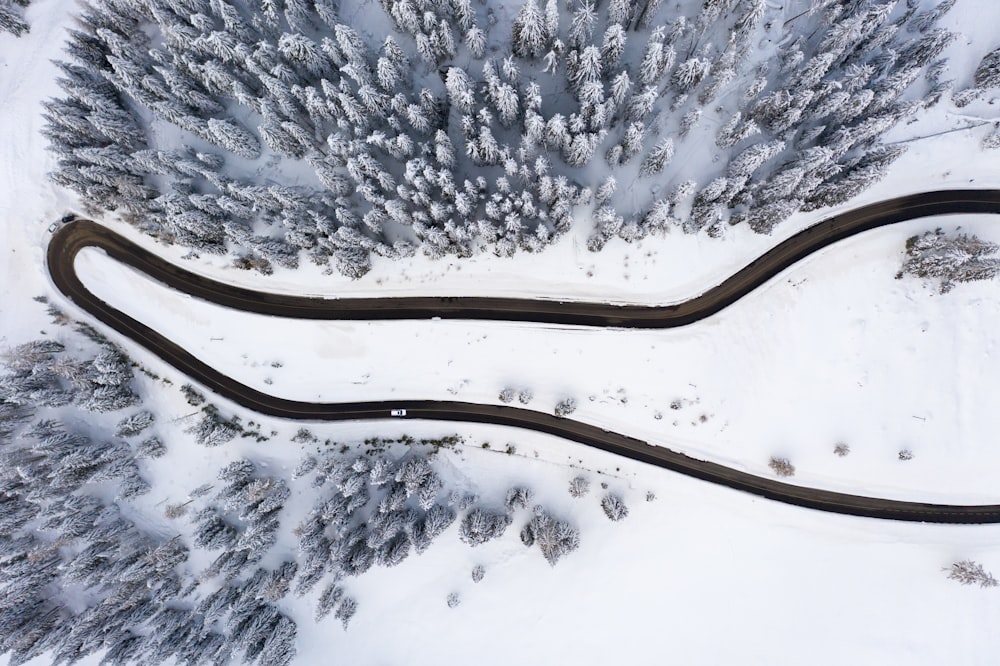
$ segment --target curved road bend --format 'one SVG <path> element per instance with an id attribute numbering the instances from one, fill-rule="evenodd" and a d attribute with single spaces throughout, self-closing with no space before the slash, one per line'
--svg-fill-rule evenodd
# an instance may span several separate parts
<path id="1" fill-rule="evenodd" d="M 654 329 L 685 326 L 717 313 L 802 259 L 830 244 L 868 230 L 922 217 L 959 213 L 1000 213 L 1000 191 L 955 190 L 914 194 L 862 207 L 824 220 L 784 241 L 718 285 L 689 300 L 665 306 L 618 305 L 587 302 L 480 297 L 322 298 L 260 292 L 218 282 L 193 274 L 154 255 L 113 232 L 90 221 L 81 221 L 62 226 L 50 241 L 47 263 L 57 285 L 71 270 L 73 256 L 86 246 L 99 247 L 115 260 L 135 268 L 163 284 L 209 302 L 244 311 L 287 318 L 333 320 L 396 320 L 429 318 L 534 322 L 555 324 Z"/>
<path id="2" fill-rule="evenodd" d="M 248 409 L 281 418 L 319 421 L 387 419 L 391 408 L 407 408 L 407 418 L 496 424 L 535 430 L 773 500 L 822 511 L 894 520 L 942 523 L 1000 523 L 1000 505 L 944 505 L 866 497 L 798 486 L 724 467 L 591 425 L 515 407 L 444 401 L 394 400 L 390 402 L 308 403 L 273 397 L 237 382 L 205 364 L 164 336 L 100 300 L 84 286 L 73 268 L 76 254 L 85 247 L 94 247 L 174 289 L 228 307 L 275 316 L 314 319 L 399 319 L 440 317 L 525 321 L 607 326 L 662 327 L 682 326 L 714 314 L 804 257 L 839 240 L 870 229 L 920 217 L 957 213 L 1000 213 L 1000 191 L 960 191 L 927 192 L 878 203 L 832 217 L 791 237 L 716 287 L 684 303 L 662 307 L 510 299 L 438 297 L 336 300 L 262 293 L 218 283 L 172 265 L 90 220 L 66 224 L 52 236 L 47 253 L 48 269 L 57 288 L 74 303 L 116 331 L 143 346 L 208 389 Z"/>

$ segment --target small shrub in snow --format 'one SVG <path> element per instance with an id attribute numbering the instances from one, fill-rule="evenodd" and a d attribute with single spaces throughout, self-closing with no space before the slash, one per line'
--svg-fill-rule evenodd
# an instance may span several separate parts
<path id="1" fill-rule="evenodd" d="M 477 565 L 472 569 L 471 576 L 473 582 L 480 582 L 483 580 L 485 573 L 485 569 L 483 565 Z"/>
<path id="2" fill-rule="evenodd" d="M 647 502 L 651 502 L 655 500 L 656 496 L 654 492 L 652 491 L 647 491 L 646 496 L 646 500 Z"/>
<path id="3" fill-rule="evenodd" d="M 769 462 L 769 466 L 778 477 L 789 477 L 795 475 L 795 468 L 787 458 L 779 457 L 772 457 Z"/>
<path id="4" fill-rule="evenodd" d="M 609 519 L 616 522 L 626 518 L 629 512 L 627 507 L 619 496 L 612 493 L 606 493 L 601 501 L 602 508 Z"/>
<path id="5" fill-rule="evenodd" d="M 554 414 L 558 417 L 563 417 L 567 416 L 575 411 L 577 406 L 575 398 L 567 398 L 557 403 L 554 410 Z"/>
<path id="6" fill-rule="evenodd" d="M 500 401 L 506 404 L 511 403 L 514 399 L 517 393 L 512 387 L 507 387 L 502 389 L 498 397 Z"/>
<path id="7" fill-rule="evenodd" d="M 199 392 L 190 384 L 185 384 L 180 389 L 189 405 L 194 406 L 199 406 L 205 403 L 205 397 Z"/>
<path id="8" fill-rule="evenodd" d="M 989 572 L 985 571 L 982 565 L 972 560 L 963 560 L 958 562 L 953 563 L 950 567 L 945 569 L 948 573 L 948 578 L 959 582 L 964 585 L 978 584 L 981 588 L 996 587 L 999 583 Z"/>
<path id="9" fill-rule="evenodd" d="M 847 456 L 850 451 L 850 448 L 848 444 L 842 442 L 835 444 L 834 452 L 837 456 L 842 457 Z"/>
<path id="10" fill-rule="evenodd" d="M 530 388 L 526 388 L 521 390 L 518 394 L 518 399 L 520 403 L 526 405 L 530 403 L 533 398 L 533 392 Z"/>
<path id="11" fill-rule="evenodd" d="M 167 505 L 164 511 L 164 517 L 172 520 L 181 517 L 187 513 L 190 502 L 177 504 L 171 504 Z"/>
<path id="12" fill-rule="evenodd" d="M 578 476 L 570 481 L 569 488 L 569 493 L 575 498 L 579 498 L 584 496 L 589 492 L 590 486 L 589 480 L 586 477 Z"/>
<path id="13" fill-rule="evenodd" d="M 909 449 L 903 449 L 898 452 L 898 459 L 901 461 L 910 461 L 913 457 L 913 452 Z"/>
<path id="14" fill-rule="evenodd" d="M 457 592 L 453 592 L 448 594 L 446 601 L 449 608 L 455 608 L 460 605 L 461 601 L 459 596 Z"/>

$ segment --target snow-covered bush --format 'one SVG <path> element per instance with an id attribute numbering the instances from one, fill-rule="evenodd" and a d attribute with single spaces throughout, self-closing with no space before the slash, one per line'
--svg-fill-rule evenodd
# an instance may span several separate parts
<path id="1" fill-rule="evenodd" d="M 789 477 L 795 475 L 795 468 L 787 458 L 775 456 L 772 456 L 767 464 L 778 477 Z"/>
<path id="2" fill-rule="evenodd" d="M 622 520 L 628 516 L 629 511 L 627 507 L 619 496 L 613 493 L 606 493 L 601 500 L 601 506 L 604 512 L 609 519 L 616 522 Z"/>
<path id="3" fill-rule="evenodd" d="M 559 417 L 565 417 L 572 413 L 576 410 L 576 400 L 571 397 L 562 400 L 557 403 L 554 409 L 554 414 Z"/>
<path id="4" fill-rule="evenodd" d="M 589 480 L 586 477 L 578 476 L 570 481 L 569 488 L 570 495 L 575 498 L 579 498 L 585 496 L 589 492 L 590 486 Z"/>
<path id="5" fill-rule="evenodd" d="M 969 585 L 976 584 L 983 588 L 994 587 L 998 586 L 998 581 L 994 578 L 992 574 L 986 571 L 981 564 L 971 560 L 964 560 L 953 563 L 947 570 L 949 579 L 957 581 L 964 585 Z"/>
<path id="6" fill-rule="evenodd" d="M 1000 259 L 997 255 L 998 245 L 967 234 L 948 234 L 940 229 L 911 237 L 907 240 L 905 260 L 896 278 L 900 279 L 905 275 L 938 280 L 940 294 L 944 294 L 953 289 L 956 283 L 994 279 L 1000 271 Z"/>

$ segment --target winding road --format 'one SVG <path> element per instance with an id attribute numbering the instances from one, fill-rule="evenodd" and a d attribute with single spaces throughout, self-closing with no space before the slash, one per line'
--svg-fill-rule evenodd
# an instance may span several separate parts
<path id="1" fill-rule="evenodd" d="M 941 523 L 1000 523 L 1000 505 L 945 505 L 867 497 L 803 487 L 725 467 L 591 425 L 527 409 L 451 401 L 395 400 L 388 402 L 315 403 L 286 400 L 257 391 L 217 371 L 159 333 L 104 302 L 86 288 L 74 270 L 75 255 L 91 246 L 173 289 L 224 307 L 279 317 L 326 320 L 368 320 L 445 318 L 535 322 L 604 327 L 665 328 L 687 325 L 715 314 L 805 257 L 840 240 L 874 228 L 929 216 L 960 213 L 1000 213 L 1000 190 L 951 190 L 922 193 L 888 200 L 833 216 L 787 239 L 714 288 L 684 302 L 662 307 L 504 298 L 463 297 L 361 298 L 329 299 L 258 292 L 210 280 L 169 263 L 110 230 L 91 221 L 79 220 L 61 226 L 50 240 L 47 255 L 48 270 L 57 289 L 90 315 L 147 349 L 206 388 L 250 410 L 286 419 L 325 421 L 388 419 L 390 409 L 405 408 L 408 418 L 497 424 L 542 432 L 772 500 L 828 512 L 894 520 Z"/>

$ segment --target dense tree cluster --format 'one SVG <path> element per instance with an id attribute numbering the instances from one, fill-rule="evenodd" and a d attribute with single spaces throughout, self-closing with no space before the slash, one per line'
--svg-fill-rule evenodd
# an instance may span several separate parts
<path id="1" fill-rule="evenodd" d="M 196 516 L 195 546 L 211 550 L 223 550 L 206 572 L 212 576 L 221 574 L 227 581 L 237 577 L 245 567 L 256 564 L 278 540 L 279 513 L 290 494 L 290 489 L 283 479 L 258 475 L 255 464 L 248 460 L 243 459 L 230 463 L 219 472 L 218 478 L 226 483 L 214 497 L 214 502 L 201 509 Z"/>
<path id="2" fill-rule="evenodd" d="M 596 251 L 614 236 L 633 241 L 670 225 L 719 233 L 725 220 L 766 233 L 790 214 L 845 202 L 879 178 L 903 149 L 877 145 L 881 134 L 948 90 L 940 54 L 953 35 L 933 26 L 951 3 L 920 13 L 916 2 L 834 0 L 790 23 L 801 36 L 772 54 L 753 47 L 764 38 L 779 39 L 765 0 L 715 0 L 685 5 L 697 11 L 686 17 L 680 5 L 652 0 L 616 0 L 604 3 L 525 0 L 511 8 L 513 24 L 498 21 L 489 5 L 468 0 L 379 0 L 394 30 L 375 36 L 340 15 L 340 0 L 96 0 L 69 38 L 70 63 L 61 63 L 64 97 L 47 103 L 47 133 L 60 162 L 53 177 L 96 207 L 118 211 L 152 234 L 208 252 L 237 251 L 237 265 L 267 271 L 274 265 L 295 267 L 302 255 L 356 278 L 368 271 L 372 257 L 468 255 L 485 249 L 502 256 L 540 249 L 569 229 L 575 216 L 595 220 L 589 246 Z M 715 137 L 712 167 L 672 160 L 676 150 Z M 985 60 L 976 77 L 988 83 L 994 70 Z"/>
<path id="3" fill-rule="evenodd" d="M 5 355 L 0 387 L 0 651 L 15 665 L 48 653 L 54 663 L 71 662 L 105 650 L 104 663 L 145 663 L 226 664 L 233 658 L 286 665 L 294 654 L 295 623 L 242 587 L 228 588 L 226 600 L 209 609 L 193 597 L 197 586 L 186 567 L 188 549 L 181 539 L 148 533 L 133 523 L 134 510 L 122 508 L 123 502 L 150 489 L 137 460 L 155 437 L 136 442 L 155 423 L 152 413 L 139 411 L 124 415 L 114 429 L 100 435 L 90 423 L 80 432 L 81 410 L 101 412 L 122 410 L 137 403 L 130 364 L 121 351 L 90 331 L 96 345 L 91 358 L 71 357 L 61 344 L 48 339 L 17 346 Z"/>
<path id="4" fill-rule="evenodd" d="M 536 507 L 532 520 L 522 529 L 521 536 L 522 542 L 529 547 L 537 544 L 548 562 L 553 566 L 565 555 L 577 549 L 580 541 L 579 530 L 567 522 L 556 519 L 540 507 Z"/>
<path id="5" fill-rule="evenodd" d="M 60 342 L 39 339 L 7 351 L 0 374 L 0 651 L 15 665 L 46 653 L 55 662 L 70 662 L 104 651 L 105 663 L 290 664 L 296 653 L 296 624 L 280 608 L 290 590 L 301 596 L 321 585 L 315 609 L 316 620 L 331 616 L 346 627 L 360 606 L 350 592 L 350 579 L 376 566 L 394 566 L 414 552 L 422 553 L 455 522 L 459 539 L 475 547 L 503 536 L 518 512 L 532 512 L 520 535 L 552 564 L 579 546 L 579 530 L 532 505 L 533 493 L 527 486 L 513 485 L 494 509 L 471 492 L 448 489 L 434 465 L 436 452 L 458 441 L 453 436 L 435 440 L 366 440 L 363 447 L 329 445 L 325 453 L 306 456 L 290 477 L 246 457 L 230 461 L 216 475 L 216 480 L 193 489 L 185 500 L 168 502 L 162 515 L 180 530 L 150 529 L 139 505 L 128 505 L 130 498 L 149 491 L 150 460 L 167 453 L 157 414 L 136 403 L 132 362 L 91 328 L 79 327 L 91 340 L 91 356 L 71 356 Z M 243 430 L 237 417 L 226 418 L 190 386 L 184 392 L 200 409 L 189 432 L 204 445 L 221 444 L 220 429 Z M 287 500 L 310 484 L 318 497 L 312 510 L 289 521 Z M 297 551 L 287 552 L 280 533 L 296 523 Z M 300 445 L 318 445 L 317 438 L 303 429 L 294 437 Z M 103 419 L 88 418 L 79 411 L 117 412 Z M 484 568 L 477 567 L 472 579 L 482 581 Z"/>
<path id="6" fill-rule="evenodd" d="M 443 485 L 427 454 L 414 451 L 395 459 L 383 454 L 350 456 L 335 452 L 305 458 L 296 471 L 296 478 L 310 476 L 314 487 L 319 488 L 319 501 L 298 527 L 300 571 L 296 586 L 297 594 L 307 593 L 328 573 L 334 581 L 321 596 L 316 617 L 322 617 L 331 611 L 346 624 L 356 609 L 356 600 L 344 596 L 337 581 L 362 574 L 374 565 L 396 566 L 412 552 L 422 553 L 455 519 L 456 513 L 447 500 L 440 498 Z"/>
<path id="7" fill-rule="evenodd" d="M 103 341 L 98 354 L 88 359 L 73 358 L 64 352 L 64 346 L 54 340 L 38 340 L 15 347 L 4 356 L 6 373 L 0 374 L 0 400 L 13 404 L 40 407 L 56 407 L 73 404 L 90 411 L 108 412 L 126 408 L 136 403 L 139 399 L 131 387 L 132 373 L 129 361 L 121 351 Z"/>
<path id="8" fill-rule="evenodd" d="M 953 233 L 949 234 L 939 229 L 909 238 L 906 243 L 905 259 L 897 278 L 909 275 L 937 280 L 942 294 L 951 290 L 957 283 L 992 279 L 1000 273 L 1000 259 L 997 255 L 998 245 L 980 239 L 973 235 Z"/>

